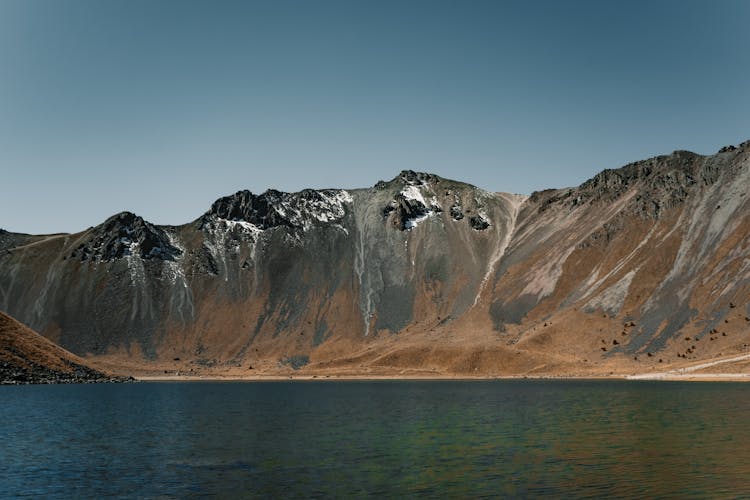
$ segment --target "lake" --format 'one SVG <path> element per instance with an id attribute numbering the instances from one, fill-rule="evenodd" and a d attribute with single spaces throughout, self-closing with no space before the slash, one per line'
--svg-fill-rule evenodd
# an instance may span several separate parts
<path id="1" fill-rule="evenodd" d="M 739 383 L 596 381 L 514 381 L 202 382 L 0 387 L 0 497 L 174 497 L 209 496 L 232 497 L 563 497 L 733 497 L 750 495 L 750 386 Z"/>

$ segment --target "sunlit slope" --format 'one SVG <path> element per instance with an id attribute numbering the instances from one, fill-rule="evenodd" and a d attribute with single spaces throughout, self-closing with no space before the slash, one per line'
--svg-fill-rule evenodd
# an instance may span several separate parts
<path id="1" fill-rule="evenodd" d="M 460 373 L 602 372 L 639 369 L 645 363 L 677 364 L 740 352 L 749 344 L 750 222 L 746 195 L 750 184 L 749 143 L 706 157 L 683 151 L 604 171 L 579 187 L 535 192 L 529 197 L 491 192 L 437 176 L 409 171 L 365 189 L 306 190 L 296 193 L 241 191 L 216 201 L 204 215 L 183 226 L 156 226 L 127 211 L 79 234 L 38 237 L 5 234 L 0 263 L 0 306 L 77 354 L 159 363 L 176 362 L 204 368 L 302 369 L 401 370 L 409 368 Z"/>
<path id="2" fill-rule="evenodd" d="M 84 382 L 108 379 L 107 375 L 88 367 L 83 360 L 51 342 L 4 313 L 0 311 L 0 383 L 33 383 Z"/>

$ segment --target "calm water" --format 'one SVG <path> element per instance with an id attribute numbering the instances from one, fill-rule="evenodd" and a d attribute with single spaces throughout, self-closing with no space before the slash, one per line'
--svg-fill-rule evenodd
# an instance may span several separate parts
<path id="1" fill-rule="evenodd" d="M 398 382 L 148 383 L 125 385 L 0 387 L 0 496 L 89 497 L 120 496 L 130 497 L 253 496 L 299 497 L 406 496 L 445 497 L 490 496 L 513 497 L 592 497 L 615 496 L 723 497 L 750 496 L 750 385 L 723 383 L 505 381 L 471 382 Z"/>

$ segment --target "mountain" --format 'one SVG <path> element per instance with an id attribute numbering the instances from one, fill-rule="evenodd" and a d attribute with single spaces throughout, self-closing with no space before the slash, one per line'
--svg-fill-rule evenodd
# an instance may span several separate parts
<path id="1" fill-rule="evenodd" d="M 750 141 L 705 157 L 684 150 L 604 171 L 578 187 L 535 192 L 529 197 L 489 191 L 434 175 L 409 171 L 365 189 L 304 190 L 297 193 L 240 191 L 216 201 L 200 218 L 181 226 L 157 226 L 127 211 L 81 233 L 40 236 L 0 233 L 0 306 L 72 352 L 118 362 L 142 362 L 157 368 L 272 373 L 299 373 L 574 374 L 634 373 L 744 352 L 749 345 L 750 225 L 747 195 L 750 178 Z"/>
<path id="2" fill-rule="evenodd" d="M 56 345 L 4 313 L 0 312 L 0 384 L 53 383 L 82 383 L 124 381 L 124 379 L 113 377 L 90 367 L 81 359 Z"/>

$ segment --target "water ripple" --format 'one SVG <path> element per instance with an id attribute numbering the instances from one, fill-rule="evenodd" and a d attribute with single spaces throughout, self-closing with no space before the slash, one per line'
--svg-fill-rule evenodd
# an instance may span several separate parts
<path id="1" fill-rule="evenodd" d="M 319 498 L 323 497 L 576 497 L 581 498 L 628 497 L 733 498 L 750 495 L 750 430 L 746 424 L 750 398 L 744 385 L 728 383 L 497 381 L 467 382 L 164 383 L 109 386 L 52 386 L 2 387 L 0 442 L 0 497 L 74 497 L 181 498 L 199 496 Z"/>

